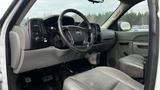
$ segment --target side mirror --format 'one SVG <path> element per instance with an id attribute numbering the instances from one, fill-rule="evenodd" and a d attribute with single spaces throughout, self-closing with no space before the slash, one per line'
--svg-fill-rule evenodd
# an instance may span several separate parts
<path id="1" fill-rule="evenodd" d="M 119 22 L 118 26 L 119 28 L 119 30 L 123 31 L 127 31 L 131 30 L 131 24 L 128 22 Z"/>
<path id="2" fill-rule="evenodd" d="M 89 2 L 96 3 L 103 3 L 105 1 L 103 0 L 88 0 Z"/>

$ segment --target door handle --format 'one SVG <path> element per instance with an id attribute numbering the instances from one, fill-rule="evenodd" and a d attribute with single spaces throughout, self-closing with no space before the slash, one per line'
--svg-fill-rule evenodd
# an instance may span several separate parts
<path id="1" fill-rule="evenodd" d="M 129 45 L 129 42 L 119 42 L 120 45 Z"/>
<path id="2" fill-rule="evenodd" d="M 144 49 L 148 49 L 148 46 L 146 45 L 137 45 L 138 48 Z"/>
<path id="3" fill-rule="evenodd" d="M 138 48 L 144 49 L 148 49 L 148 43 L 142 42 L 133 42 L 133 47 Z"/>

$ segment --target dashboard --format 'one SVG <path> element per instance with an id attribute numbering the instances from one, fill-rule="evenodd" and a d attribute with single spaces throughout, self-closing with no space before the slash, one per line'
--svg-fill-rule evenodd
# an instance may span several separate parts
<path id="1" fill-rule="evenodd" d="M 31 49 L 38 49 L 47 47 L 51 46 L 55 46 L 56 48 L 63 49 L 67 49 L 68 47 L 61 37 L 60 36 L 58 28 L 58 17 L 60 16 L 56 15 L 51 17 L 50 17 L 46 19 L 35 18 L 31 19 L 30 18 L 29 24 L 29 28 L 31 35 Z M 100 26 L 98 24 L 92 23 L 91 24 L 92 29 L 94 32 L 95 44 L 101 43 Z M 63 22 L 62 25 L 75 25 L 80 22 L 75 22 L 73 18 L 68 16 L 64 16 L 62 22 Z M 86 26 L 84 25 L 83 25 L 84 27 Z"/>
<path id="2" fill-rule="evenodd" d="M 12 31 L 10 31 L 9 35 L 11 50 L 11 58 L 12 60 L 11 65 L 13 69 L 14 73 L 20 73 L 28 71 L 46 67 L 63 63 L 84 58 L 86 55 L 86 53 L 77 53 L 70 49 L 69 48 L 64 42 L 59 33 L 57 21 L 59 16 L 53 16 L 46 19 L 38 18 L 33 18 L 29 20 L 28 24 L 24 24 L 28 26 L 14 26 Z M 114 31 L 113 30 L 101 29 L 99 25 L 94 23 L 90 23 L 91 27 L 94 32 L 95 40 L 94 44 L 90 50 L 87 53 L 97 53 L 107 51 L 111 49 L 115 45 L 117 38 L 116 40 L 116 35 Z M 75 22 L 73 18 L 66 15 L 63 19 L 63 25 L 75 25 L 79 22 Z"/>

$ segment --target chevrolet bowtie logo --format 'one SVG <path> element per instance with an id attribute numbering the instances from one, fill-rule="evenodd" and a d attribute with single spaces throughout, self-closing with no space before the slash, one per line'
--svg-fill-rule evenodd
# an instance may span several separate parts
<path id="1" fill-rule="evenodd" d="M 78 30 L 76 32 L 77 35 L 82 35 L 82 31 Z"/>

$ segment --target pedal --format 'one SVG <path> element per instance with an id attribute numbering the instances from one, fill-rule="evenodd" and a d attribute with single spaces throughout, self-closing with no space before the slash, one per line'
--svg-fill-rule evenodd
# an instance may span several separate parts
<path id="1" fill-rule="evenodd" d="M 25 79 L 25 83 L 31 83 L 32 81 L 30 77 L 26 77 Z"/>
<path id="2" fill-rule="evenodd" d="M 53 76 L 54 75 L 50 75 L 42 77 L 42 81 L 44 82 L 48 82 L 54 79 Z"/>
<path id="3" fill-rule="evenodd" d="M 65 68 L 69 73 L 73 74 L 75 72 L 66 66 Z"/>

